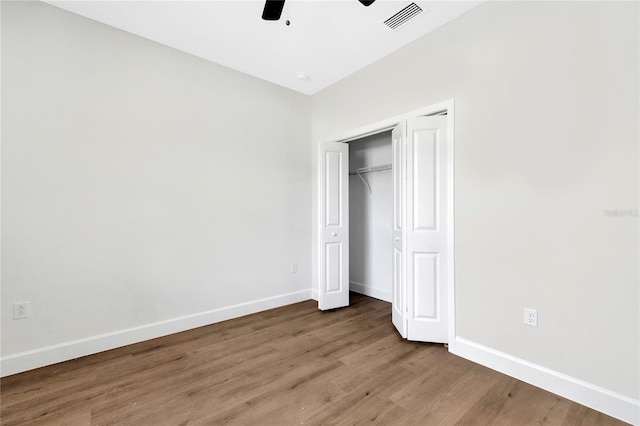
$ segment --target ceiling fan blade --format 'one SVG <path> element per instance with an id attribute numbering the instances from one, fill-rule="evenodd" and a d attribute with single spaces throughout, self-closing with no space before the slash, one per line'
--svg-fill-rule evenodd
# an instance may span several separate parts
<path id="1" fill-rule="evenodd" d="M 374 0 L 357 0 L 366 7 L 367 7 L 374 3 L 376 1 Z"/>
<path id="2" fill-rule="evenodd" d="M 262 16 L 263 20 L 275 21 L 280 19 L 284 5 L 285 1 L 283 0 L 266 0 L 265 5 Z"/>

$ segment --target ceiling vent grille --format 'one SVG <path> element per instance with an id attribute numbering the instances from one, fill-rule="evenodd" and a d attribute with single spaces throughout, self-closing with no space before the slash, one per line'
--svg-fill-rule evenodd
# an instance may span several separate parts
<path id="1" fill-rule="evenodd" d="M 395 14 L 383 22 L 391 29 L 396 29 L 417 15 L 424 11 L 415 3 L 411 3 Z"/>

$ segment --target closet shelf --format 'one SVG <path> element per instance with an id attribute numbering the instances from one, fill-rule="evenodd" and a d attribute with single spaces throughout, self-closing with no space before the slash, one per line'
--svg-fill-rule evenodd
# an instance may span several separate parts
<path id="1" fill-rule="evenodd" d="M 360 168 L 353 172 L 350 172 L 349 175 L 357 175 L 365 173 L 376 172 L 393 169 L 392 168 L 392 164 L 386 164 L 384 165 Z"/>

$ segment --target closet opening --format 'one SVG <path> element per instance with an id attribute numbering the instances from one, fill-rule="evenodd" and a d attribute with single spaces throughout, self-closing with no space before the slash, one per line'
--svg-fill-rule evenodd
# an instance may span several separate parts
<path id="1" fill-rule="evenodd" d="M 317 282 L 318 308 L 323 311 L 349 306 L 351 292 L 391 302 L 391 321 L 401 336 L 408 340 L 451 344 L 455 342 L 454 227 L 454 103 L 451 100 L 362 127 L 318 143 L 318 187 Z"/>
<path id="2" fill-rule="evenodd" d="M 392 131 L 390 129 L 349 141 L 349 291 L 376 298 L 391 303 L 392 299 L 393 247 L 393 189 L 392 154 Z"/>

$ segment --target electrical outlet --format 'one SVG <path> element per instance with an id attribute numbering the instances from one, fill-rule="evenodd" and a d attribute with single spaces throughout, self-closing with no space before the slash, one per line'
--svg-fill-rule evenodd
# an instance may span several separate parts
<path id="1" fill-rule="evenodd" d="M 293 274 L 297 273 L 297 263 L 293 263 L 292 265 L 291 263 L 291 273 Z"/>
<path id="2" fill-rule="evenodd" d="M 14 320 L 27 318 L 30 316 L 30 302 L 14 302 L 13 307 L 13 318 Z"/>
<path id="3" fill-rule="evenodd" d="M 524 311 L 524 324 L 534 327 L 537 327 L 538 323 L 538 314 L 537 310 L 533 309 L 525 308 Z"/>

